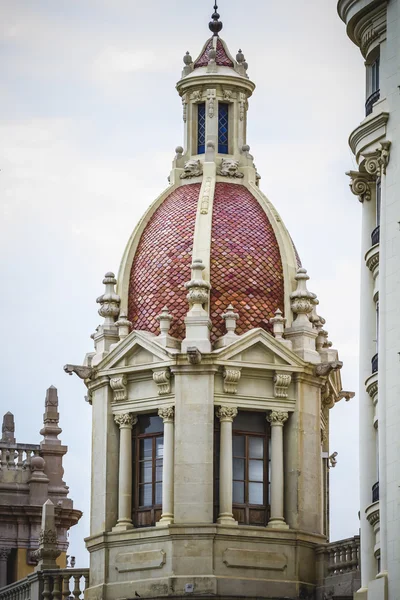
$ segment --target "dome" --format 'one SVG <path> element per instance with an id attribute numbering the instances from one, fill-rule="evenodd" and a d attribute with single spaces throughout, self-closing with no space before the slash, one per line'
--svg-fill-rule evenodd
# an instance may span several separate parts
<path id="1" fill-rule="evenodd" d="M 212 344 L 226 334 L 224 315 L 231 304 L 238 317 L 234 335 L 240 335 L 258 327 L 271 332 L 270 320 L 277 310 L 282 311 L 288 327 L 293 320 L 290 296 L 296 286 L 296 272 L 300 262 L 290 237 L 278 213 L 259 188 L 260 179 L 247 140 L 247 115 L 249 100 L 255 88 L 247 73 L 248 65 L 241 49 L 234 60 L 220 35 L 213 35 L 204 45 L 197 59 L 193 61 L 188 51 L 185 55 L 182 76 L 176 86 L 183 104 L 184 144 L 177 148 L 169 179 L 170 185 L 148 210 L 133 233 L 125 251 L 118 278 L 118 293 L 121 299 L 121 310 L 135 329 L 158 335 L 161 327 L 158 318 L 165 306 L 172 317 L 170 335 L 188 345 L 187 329 L 189 308 L 194 329 L 200 325 L 196 319 L 200 314 L 203 323 L 200 338 L 207 337 Z M 192 312 L 193 302 L 188 296 L 187 282 L 196 280 L 202 276 L 204 280 L 200 313 Z M 221 27 L 215 12 L 210 28 L 220 31 Z"/>
<path id="2" fill-rule="evenodd" d="M 256 199 L 244 185 L 216 182 L 213 207 L 210 254 L 210 282 L 211 286 L 209 312 L 212 323 L 212 341 L 225 333 L 222 315 L 230 303 L 239 315 L 236 332 L 240 334 L 257 327 L 269 330 L 269 320 L 278 308 L 284 310 L 284 280 L 281 256 L 276 236 L 266 214 Z M 180 187 L 171 193 L 154 213 L 142 233 L 130 272 L 128 318 L 133 324 L 133 328 L 157 333 L 159 326 L 157 318 L 165 304 L 174 318 L 171 327 L 171 335 L 181 339 L 185 336 L 184 321 L 188 308 L 184 283 L 190 279 L 190 264 L 195 257 L 192 255 L 197 208 L 201 185 L 195 183 Z"/>

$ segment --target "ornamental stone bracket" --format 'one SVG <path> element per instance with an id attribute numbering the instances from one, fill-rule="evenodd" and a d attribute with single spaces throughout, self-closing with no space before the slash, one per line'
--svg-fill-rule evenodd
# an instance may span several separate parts
<path id="1" fill-rule="evenodd" d="M 237 393 L 238 385 L 239 381 L 241 377 L 241 369 L 237 368 L 227 368 L 225 367 L 223 371 L 224 387 L 223 385 L 224 393 L 235 394 Z"/>
<path id="2" fill-rule="evenodd" d="M 114 402 L 126 401 L 128 397 L 127 390 L 127 385 L 128 381 L 126 375 L 124 375 L 117 377 L 110 379 L 110 385 L 114 393 Z"/>
<path id="3" fill-rule="evenodd" d="M 164 369 L 158 370 L 153 370 L 153 379 L 156 384 L 158 388 L 158 394 L 160 395 L 169 394 L 171 390 L 171 385 L 170 380 L 171 376 L 168 368 Z"/>
<path id="4" fill-rule="evenodd" d="M 356 171 L 350 171 L 346 173 L 350 178 L 350 188 L 353 194 L 357 196 L 359 201 L 362 203 L 366 200 L 367 201 L 371 201 L 371 186 L 373 182 L 372 177 L 368 173 Z"/>
<path id="5" fill-rule="evenodd" d="M 288 389 L 290 385 L 292 377 L 291 374 L 286 373 L 282 373 L 276 372 L 274 376 L 274 394 L 275 398 L 288 398 Z"/>
<path id="6" fill-rule="evenodd" d="M 328 376 L 332 371 L 336 371 L 341 369 L 343 365 L 344 364 L 340 361 L 331 361 L 333 362 L 322 363 L 315 366 L 314 371 L 314 375 L 318 377 Z"/>
<path id="7" fill-rule="evenodd" d="M 84 366 L 68 364 L 66 364 L 63 368 L 64 371 L 71 376 L 74 372 L 80 379 L 86 380 L 84 379 L 91 379 L 93 376 L 95 372 L 93 368 Z"/>
<path id="8" fill-rule="evenodd" d="M 385 141 L 380 143 L 380 148 L 373 152 L 363 153 L 361 156 L 365 159 L 364 166 L 365 170 L 371 177 L 376 178 L 382 175 L 386 175 L 386 170 L 389 163 L 390 157 L 390 152 L 391 142 Z"/>

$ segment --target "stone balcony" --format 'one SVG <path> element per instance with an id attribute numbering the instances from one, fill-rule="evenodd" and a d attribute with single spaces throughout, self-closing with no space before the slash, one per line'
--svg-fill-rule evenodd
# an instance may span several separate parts
<path id="1" fill-rule="evenodd" d="M 365 58 L 372 48 L 381 41 L 385 34 L 386 30 L 386 12 L 387 0 L 339 0 L 337 7 L 339 15 L 346 25 L 347 33 L 349 37 L 360 49 Z"/>
<path id="2" fill-rule="evenodd" d="M 379 500 L 374 502 L 366 508 L 365 512 L 368 521 L 373 528 L 375 537 L 374 554 L 377 559 L 380 554 L 380 515 Z"/>
<path id="3" fill-rule="evenodd" d="M 317 600 L 324 600 L 328 598 L 346 600 L 352 600 L 354 592 L 358 590 L 361 584 L 361 579 L 359 558 L 360 548 L 360 536 L 355 536 L 352 538 L 345 539 L 320 546 L 318 550 L 319 560 L 318 564 L 319 578 L 319 584 L 317 588 L 316 595 Z"/>

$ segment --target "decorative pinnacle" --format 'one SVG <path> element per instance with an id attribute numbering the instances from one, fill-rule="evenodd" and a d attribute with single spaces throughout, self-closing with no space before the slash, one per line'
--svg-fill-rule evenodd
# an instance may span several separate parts
<path id="1" fill-rule="evenodd" d="M 218 6 L 216 2 L 215 1 L 214 8 L 214 12 L 212 15 L 212 20 L 209 24 L 209 28 L 213 34 L 213 35 L 218 37 L 219 33 L 222 29 L 223 27 L 223 23 L 219 20 L 220 16 L 218 12 Z"/>

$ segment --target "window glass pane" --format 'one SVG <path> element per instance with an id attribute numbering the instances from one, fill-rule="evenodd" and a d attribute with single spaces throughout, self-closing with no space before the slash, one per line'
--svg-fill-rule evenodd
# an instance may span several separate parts
<path id="1" fill-rule="evenodd" d="M 263 484 L 261 483 L 249 483 L 249 504 L 253 504 L 263 505 Z"/>
<path id="2" fill-rule="evenodd" d="M 259 437 L 249 437 L 249 457 L 252 458 L 258 458 L 262 459 L 264 455 L 264 439 Z"/>
<path id="3" fill-rule="evenodd" d="M 249 480 L 252 481 L 263 481 L 264 461 L 260 460 L 250 460 L 249 463 Z"/>
<path id="4" fill-rule="evenodd" d="M 245 460 L 243 459 L 235 458 L 233 461 L 233 479 L 236 480 L 244 480 L 245 470 Z"/>
<path id="5" fill-rule="evenodd" d="M 158 433 L 158 432 L 162 433 L 164 429 L 163 424 L 163 419 L 155 415 L 141 415 L 138 420 L 139 432 L 142 434 Z"/>
<path id="6" fill-rule="evenodd" d="M 157 505 L 162 504 L 162 483 L 156 483 L 155 490 L 155 504 Z"/>
<path id="7" fill-rule="evenodd" d="M 163 461 L 161 460 L 157 460 L 156 463 L 156 478 L 155 480 L 160 482 L 161 480 L 162 482 L 162 477 Z"/>
<path id="8" fill-rule="evenodd" d="M 156 458 L 163 458 L 163 452 L 164 440 L 163 436 L 161 436 L 156 438 Z"/>
<path id="9" fill-rule="evenodd" d="M 151 438 L 148 438 L 140 440 L 140 459 L 143 460 L 151 460 L 152 456 L 152 440 Z"/>
<path id="10" fill-rule="evenodd" d="M 244 411 L 239 411 L 239 413 L 233 422 L 233 427 L 234 431 L 246 431 L 251 432 L 260 433 L 264 434 L 266 425 L 266 419 L 264 413 L 260 413 Z"/>
<path id="11" fill-rule="evenodd" d="M 150 461 L 140 462 L 140 483 L 151 483 L 152 479 L 152 462 Z"/>
<path id="12" fill-rule="evenodd" d="M 219 103 L 218 124 L 218 153 L 228 154 L 229 132 L 229 117 L 229 105 L 225 103 Z"/>
<path id="13" fill-rule="evenodd" d="M 244 483 L 235 481 L 233 483 L 233 502 L 243 504 L 244 502 Z"/>
<path id="14" fill-rule="evenodd" d="M 245 456 L 245 437 L 243 436 L 234 435 L 233 438 L 233 454 L 234 456 L 243 457 Z"/>
<path id="15" fill-rule="evenodd" d="M 202 154 L 205 153 L 205 148 L 206 126 L 206 118 L 205 103 L 201 103 L 197 105 L 198 107 L 198 154 Z"/>
<path id="16" fill-rule="evenodd" d="M 152 486 L 151 484 L 147 484 L 139 487 L 139 505 L 142 506 L 151 506 L 152 504 Z"/>

